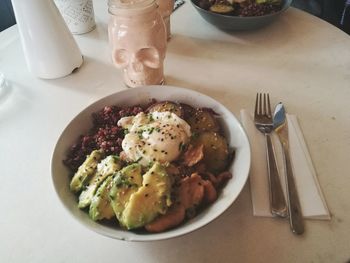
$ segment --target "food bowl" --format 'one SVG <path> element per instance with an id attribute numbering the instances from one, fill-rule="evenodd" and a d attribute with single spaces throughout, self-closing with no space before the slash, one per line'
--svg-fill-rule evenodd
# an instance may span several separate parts
<path id="1" fill-rule="evenodd" d="M 187 89 L 169 86 L 144 86 L 144 87 L 129 89 L 118 92 L 101 99 L 92 104 L 79 113 L 67 126 L 60 136 L 55 147 L 51 161 L 52 177 L 54 187 L 60 200 L 69 213 L 83 225 L 92 230 L 100 234 L 116 239 L 132 241 L 151 241 L 171 238 L 191 232 L 207 224 L 212 221 L 220 215 L 236 200 L 247 180 L 250 166 L 250 149 L 247 137 L 242 127 L 239 122 L 232 113 L 221 104 L 215 100 L 203 94 Z M 235 149 L 235 154 L 234 159 L 229 169 L 233 176 L 224 187 L 220 193 L 217 200 L 202 211 L 192 219 L 173 229 L 160 233 L 149 233 L 134 231 L 128 231 L 121 228 L 116 224 L 108 224 L 96 222 L 90 219 L 88 213 L 78 208 L 76 195 L 70 191 L 69 187 L 71 176 L 68 169 L 63 163 L 69 148 L 77 139 L 82 134 L 86 134 L 92 125 L 91 115 L 106 106 L 110 105 L 129 106 L 137 104 L 143 104 L 149 102 L 152 98 L 161 101 L 165 100 L 182 102 L 197 107 L 209 107 L 219 114 L 224 133 L 228 141 L 229 146 Z"/>
<path id="2" fill-rule="evenodd" d="M 283 0 L 282 7 L 279 11 L 271 14 L 260 16 L 254 16 L 248 17 L 227 15 L 215 13 L 204 9 L 198 6 L 198 0 L 191 0 L 192 4 L 198 12 L 206 21 L 220 29 L 227 31 L 241 31 L 258 29 L 263 27 L 269 24 L 275 20 L 280 15 L 290 7 L 292 0 Z"/>

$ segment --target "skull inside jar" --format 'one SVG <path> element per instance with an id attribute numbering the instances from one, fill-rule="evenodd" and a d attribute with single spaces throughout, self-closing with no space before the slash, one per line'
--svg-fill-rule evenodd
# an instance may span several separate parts
<path id="1" fill-rule="evenodd" d="M 108 28 L 109 39 L 112 50 L 112 60 L 116 67 L 122 69 L 125 84 L 129 87 L 133 87 L 145 85 L 162 84 L 164 80 L 163 65 L 166 52 L 167 40 L 165 24 L 157 8 L 156 0 L 109 0 L 109 6 L 110 20 Z"/>

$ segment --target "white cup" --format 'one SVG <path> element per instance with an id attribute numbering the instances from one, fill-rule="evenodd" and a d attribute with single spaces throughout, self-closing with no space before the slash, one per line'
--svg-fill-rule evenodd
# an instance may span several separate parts
<path id="1" fill-rule="evenodd" d="M 72 34 L 83 34 L 92 31 L 96 27 L 94 15 L 93 4 L 92 0 L 54 0 L 67 25 Z"/>

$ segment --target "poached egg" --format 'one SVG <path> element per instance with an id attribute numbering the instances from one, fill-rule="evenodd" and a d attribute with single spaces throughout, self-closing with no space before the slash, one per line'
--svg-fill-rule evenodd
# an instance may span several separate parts
<path id="1" fill-rule="evenodd" d="M 172 112 L 167 111 L 165 112 L 154 112 L 147 114 L 143 112 L 136 115 L 122 118 L 118 121 L 118 125 L 125 129 L 127 134 L 125 136 L 122 142 L 122 148 L 127 158 L 132 161 L 138 162 L 143 165 L 147 165 L 151 162 L 157 161 L 161 163 L 171 162 L 177 159 L 181 153 L 183 146 L 189 142 L 191 135 L 191 130 L 188 123 Z"/>

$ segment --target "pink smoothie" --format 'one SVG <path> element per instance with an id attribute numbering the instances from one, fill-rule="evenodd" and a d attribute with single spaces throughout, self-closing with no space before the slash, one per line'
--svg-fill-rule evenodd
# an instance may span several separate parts
<path id="1" fill-rule="evenodd" d="M 112 59 L 115 65 L 123 70 L 124 81 L 128 87 L 134 87 L 143 85 L 162 84 L 164 80 L 163 67 L 166 51 L 167 39 L 165 25 L 161 16 L 157 9 L 158 8 L 155 0 L 109 0 L 109 12 L 111 16 L 108 28 L 110 45 L 112 49 Z"/>
<path id="2" fill-rule="evenodd" d="M 165 23 L 167 32 L 167 39 L 170 39 L 171 35 L 170 22 L 170 16 L 173 10 L 174 6 L 174 0 L 157 0 L 157 2 L 159 6 L 159 11 Z"/>

